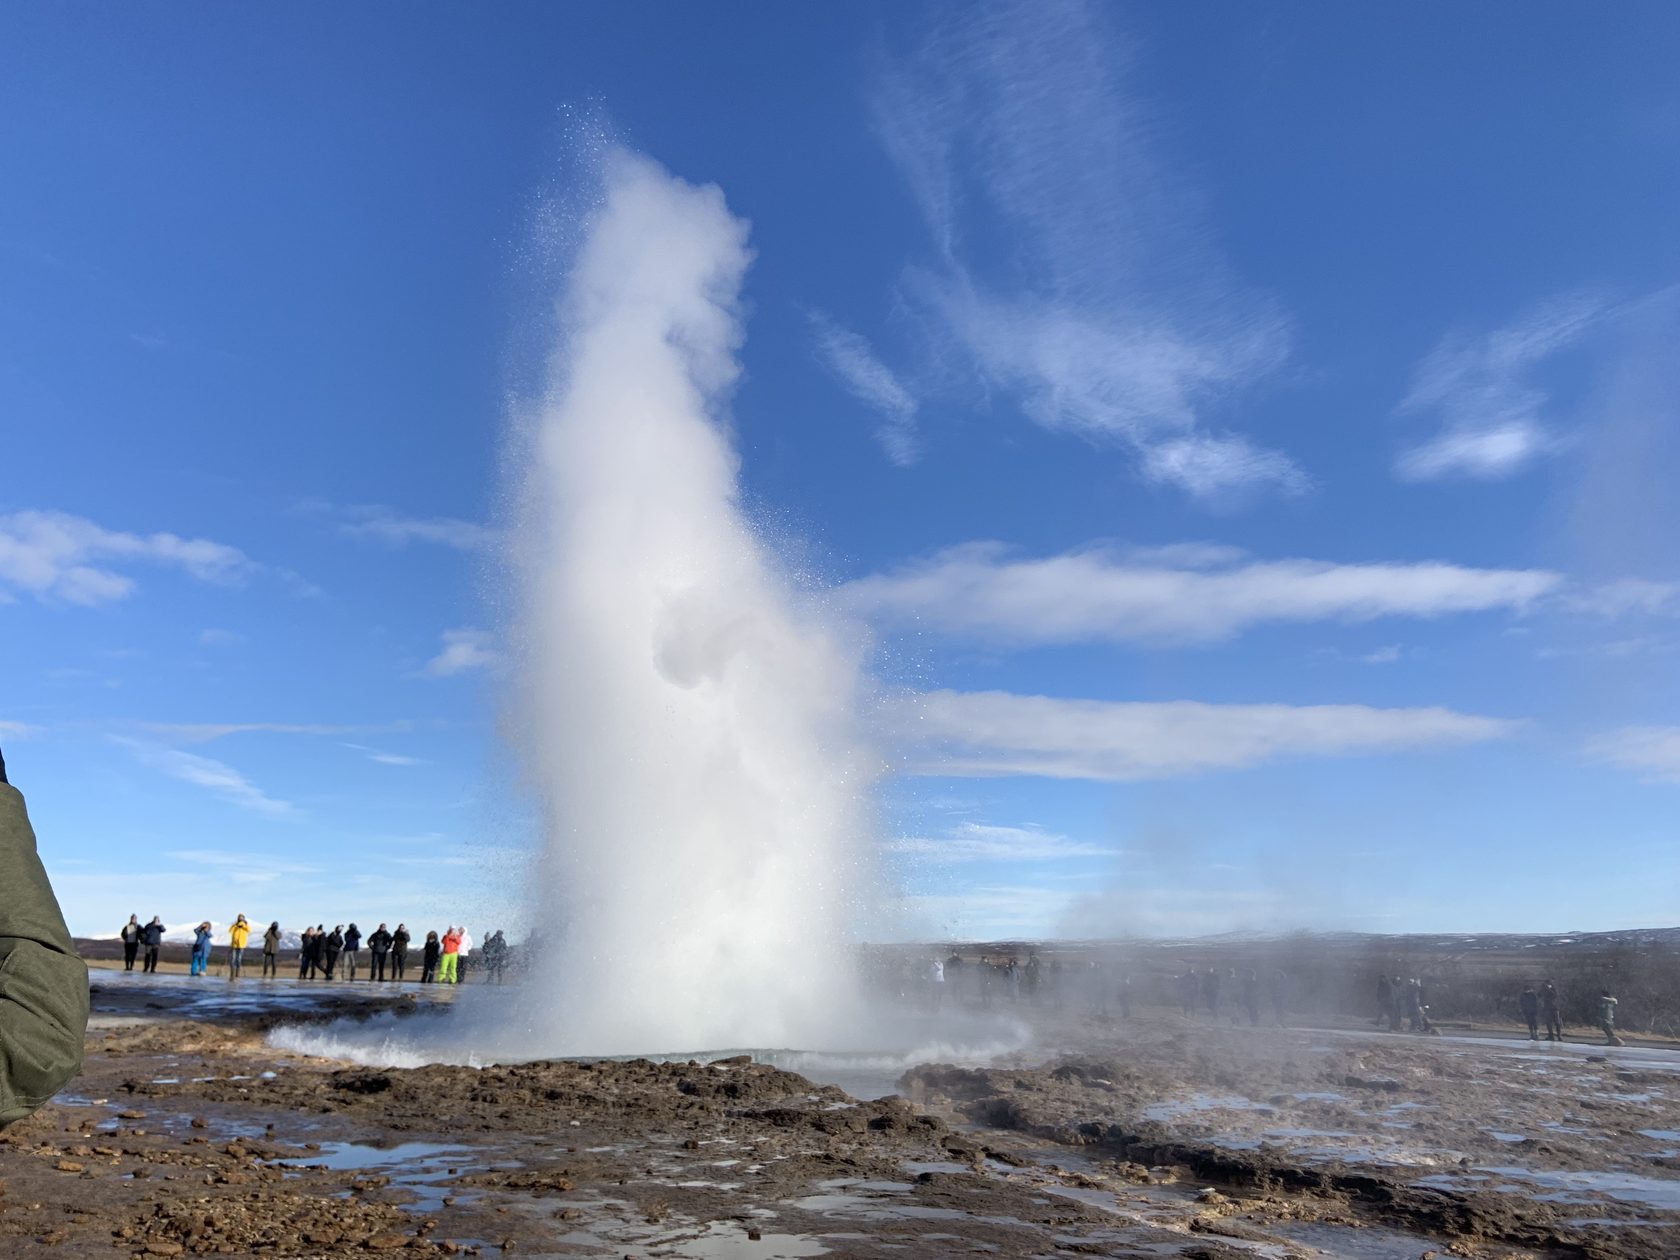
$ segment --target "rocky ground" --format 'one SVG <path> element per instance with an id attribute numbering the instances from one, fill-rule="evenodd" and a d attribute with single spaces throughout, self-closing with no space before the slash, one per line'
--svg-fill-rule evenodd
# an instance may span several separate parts
<path id="1" fill-rule="evenodd" d="M 1680 1253 L 1680 1059 L 1652 1050 L 1617 1052 L 1282 1030 L 1216 1029 L 1149 1012 L 1124 1026 L 1070 1018 L 1041 1029 L 1042 1042 L 1078 1046 L 1076 1056 L 1024 1051 L 1004 1066 L 918 1066 L 899 1085 L 905 1097 L 861 1101 L 763 1062 L 551 1062 L 488 1068 L 373 1069 L 274 1051 L 265 1039 L 274 1022 L 413 1008 L 448 992 L 380 993 L 290 984 L 209 987 L 128 977 L 101 983 L 85 1074 L 40 1114 L 0 1133 L 0 1256 L 335 1256 L 367 1254 L 687 1257 L 914 1256 L 1422 1257 L 1430 1252 L 1463 1256 L 1654 1257 Z"/>

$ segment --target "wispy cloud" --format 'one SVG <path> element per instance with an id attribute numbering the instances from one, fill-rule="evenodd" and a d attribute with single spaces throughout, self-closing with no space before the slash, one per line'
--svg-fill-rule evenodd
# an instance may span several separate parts
<path id="1" fill-rule="evenodd" d="M 998 543 L 973 543 L 944 551 L 925 561 L 849 583 L 839 594 L 849 607 L 880 624 L 1012 646 L 1097 642 L 1136 643 L 1208 642 L 1228 638 L 1259 625 L 1319 621 L 1358 623 L 1394 616 L 1425 618 L 1489 610 L 1522 612 L 1562 585 L 1561 575 L 1541 570 L 1475 569 L 1440 562 L 1345 564 L 1299 559 L 1258 562 L 1230 549 L 1186 548 L 1134 551 L 1117 548 L 1090 548 L 1045 558 L 1017 558 Z"/>
<path id="2" fill-rule="evenodd" d="M 1627 726 L 1599 736 L 1588 742 L 1587 753 L 1594 759 L 1640 772 L 1649 779 L 1680 783 L 1680 726 Z"/>
<path id="3" fill-rule="evenodd" d="M 219 628 L 212 627 L 204 630 L 200 633 L 198 641 L 201 646 L 210 647 L 223 647 L 234 646 L 244 642 L 244 636 L 234 632 Z"/>
<path id="4" fill-rule="evenodd" d="M 1630 614 L 1657 616 L 1680 612 L 1680 583 L 1624 577 L 1570 592 L 1563 601 L 1569 611 L 1610 619 L 1620 618 Z"/>
<path id="5" fill-rule="evenodd" d="M 42 728 L 24 722 L 5 720 L 0 720 L 0 737 L 8 739 L 23 739 L 32 737 L 41 733 Z"/>
<path id="6" fill-rule="evenodd" d="M 409 516 L 385 505 L 357 505 L 338 507 L 319 502 L 302 504 L 302 511 L 332 519 L 340 533 L 347 537 L 401 548 L 413 543 L 427 543 L 469 552 L 489 549 L 499 538 L 497 531 L 483 524 L 458 518 Z"/>
<path id="7" fill-rule="evenodd" d="M 891 852 L 939 863 L 1002 862 L 1041 862 L 1088 858 L 1114 857 L 1120 849 L 1079 840 L 1034 826 L 1016 827 L 969 822 L 952 827 L 942 835 L 929 837 L 903 837 L 891 842 L 888 847 Z"/>
<path id="8" fill-rule="evenodd" d="M 413 729 L 414 723 L 407 720 L 380 724 L 339 724 L 260 722 L 194 723 L 139 722 L 135 725 L 153 735 L 173 742 L 204 743 L 240 734 L 278 734 L 329 737 L 405 732 Z"/>
<path id="9" fill-rule="evenodd" d="M 134 563 L 176 568 L 201 581 L 232 584 L 243 580 L 258 569 L 239 549 L 221 543 L 163 532 L 145 535 L 109 530 L 88 519 L 62 512 L 29 510 L 0 516 L 0 602 L 11 601 L 19 591 L 40 599 L 89 606 L 121 600 L 131 594 L 138 584 L 123 568 Z"/>
<path id="10" fill-rule="evenodd" d="M 345 743 L 344 747 L 362 753 L 370 760 L 378 764 L 401 767 L 409 767 L 427 764 L 423 759 L 406 755 L 392 753 L 356 743 Z"/>
<path id="11" fill-rule="evenodd" d="M 1445 337 L 1418 366 L 1409 392 L 1397 412 L 1434 418 L 1440 428 L 1434 436 L 1404 451 L 1395 463 L 1396 472 L 1403 480 L 1424 481 L 1455 477 L 1494 479 L 1510 475 L 1561 446 L 1560 435 L 1545 414 L 1550 395 L 1535 380 L 1542 363 L 1584 337 L 1610 310 L 1601 299 L 1588 295 L 1569 295 L 1545 303 L 1506 326 L 1487 333 L 1454 332 Z"/>
<path id="12" fill-rule="evenodd" d="M 234 805 L 272 817 L 285 816 L 295 812 L 292 803 L 270 797 L 237 770 L 223 762 L 181 750 L 121 737 L 113 737 L 116 742 L 129 749 L 142 763 L 171 777 L 201 788 Z"/>
<path id="13" fill-rule="evenodd" d="M 995 692 L 935 691 L 888 705 L 886 723 L 906 750 L 906 769 L 912 773 L 943 776 L 1032 776 L 1113 781 L 1147 780 L 1251 767 L 1283 758 L 1370 754 L 1455 746 L 1510 737 L 1520 723 L 1433 707 L 1384 709 L 1353 705 L 1212 704 L 1189 701 L 1153 703 L 1065 699 Z"/>
<path id="14" fill-rule="evenodd" d="M 422 671 L 427 677 L 440 678 L 496 666 L 500 659 L 493 646 L 493 638 L 487 631 L 473 628 L 460 628 L 444 631 L 442 636 L 443 646 L 440 652 L 426 663 Z"/>
<path id="15" fill-rule="evenodd" d="M 1143 476 L 1207 499 L 1262 486 L 1298 493 L 1309 481 L 1287 456 L 1215 427 L 1211 417 L 1232 395 L 1276 369 L 1288 357 L 1288 322 L 1274 303 L 1232 281 L 1209 243 L 1194 191 L 1184 187 L 1162 159 L 1144 108 L 1127 87 L 1130 50 L 1109 24 L 1110 11 L 1075 0 L 949 8 L 916 54 L 880 65 L 870 103 L 877 131 L 919 206 L 938 255 L 934 264 L 908 272 L 902 295 L 910 312 L 921 318 L 939 357 L 966 364 L 995 393 L 1014 401 L 1034 423 L 1129 446 Z M 968 236 L 996 235 L 1001 226 L 1009 246 L 995 266 L 982 266 Z"/>
<path id="16" fill-rule="evenodd" d="M 850 393 L 877 412 L 883 420 L 877 429 L 877 437 L 892 463 L 902 467 L 914 463 L 919 455 L 916 427 L 917 400 L 862 336 L 839 326 L 821 312 L 809 313 L 818 355 Z"/>

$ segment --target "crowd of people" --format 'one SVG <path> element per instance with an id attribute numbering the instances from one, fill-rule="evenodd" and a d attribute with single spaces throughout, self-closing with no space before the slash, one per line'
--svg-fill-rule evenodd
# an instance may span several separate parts
<path id="1" fill-rule="evenodd" d="M 1101 1018 L 1130 1018 L 1134 1002 L 1133 976 L 1111 959 L 1063 960 L 1053 956 L 1047 964 L 1032 950 L 1023 964 L 1014 952 L 982 953 L 977 960 L 954 951 L 947 956 L 882 953 L 872 961 L 874 987 L 896 994 L 899 1001 L 938 1013 L 948 1003 L 984 1010 L 1002 1004 L 1029 1003 L 1061 1011 L 1067 1003 Z M 1263 1022 L 1288 1027 L 1293 984 L 1288 970 L 1188 965 L 1172 976 L 1144 977 L 1138 1001 L 1176 1003 L 1184 1018 L 1258 1026 Z M 1376 982 L 1376 1017 L 1371 1022 L 1390 1031 L 1434 1035 L 1440 1031 L 1431 1017 L 1424 981 L 1383 972 Z M 1518 1001 L 1531 1040 L 1564 1041 L 1561 997 L 1553 981 L 1526 987 Z M 1606 988 L 1595 999 L 1594 1018 L 1608 1045 L 1624 1044 L 1616 1028 L 1618 1000 Z"/>
<path id="2" fill-rule="evenodd" d="M 298 949 L 298 980 L 354 980 L 363 975 L 368 982 L 405 981 L 410 973 L 409 955 L 414 936 L 403 922 L 392 931 L 383 921 L 374 932 L 364 935 L 355 922 L 327 930 L 323 923 L 303 928 Z M 447 927 L 442 934 L 429 930 L 418 946 L 419 962 L 416 979 L 422 983 L 458 984 L 476 945 L 465 925 Z M 155 973 L 166 930 L 159 916 L 142 925 L 135 914 L 120 930 L 125 971 L 133 971 L 138 961 L 143 973 Z M 479 962 L 489 983 L 504 983 L 513 952 L 502 930 L 494 931 L 479 948 Z M 243 975 L 245 953 L 251 946 L 252 924 L 240 913 L 228 930 L 224 956 L 230 981 Z M 213 925 L 206 919 L 193 930 L 189 974 L 197 977 L 209 972 L 215 945 Z M 277 920 L 261 936 L 261 977 L 278 978 L 284 936 Z M 367 966 L 361 965 L 364 947 L 367 953 Z"/>

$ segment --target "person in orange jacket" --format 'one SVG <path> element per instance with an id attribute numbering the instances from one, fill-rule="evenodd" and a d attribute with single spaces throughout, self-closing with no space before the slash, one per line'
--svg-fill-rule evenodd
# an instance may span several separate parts
<path id="1" fill-rule="evenodd" d="M 447 928 L 441 942 L 442 950 L 438 979 L 440 983 L 458 984 L 459 952 L 462 930 L 452 926 Z"/>

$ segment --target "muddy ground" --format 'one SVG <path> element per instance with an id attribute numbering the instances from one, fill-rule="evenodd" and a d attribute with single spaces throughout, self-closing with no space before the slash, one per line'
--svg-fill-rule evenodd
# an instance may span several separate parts
<path id="1" fill-rule="evenodd" d="M 56 1103 L 0 1134 L 0 1256 L 411 1255 L 678 1257 L 1072 1256 L 1409 1258 L 1427 1256 L 1662 1257 L 1680 1255 L 1680 1057 L 1663 1051 L 1199 1025 L 1156 1011 L 1124 1023 L 1045 1016 L 1035 1044 L 1078 1047 L 1074 1055 L 1027 1049 L 991 1066 L 922 1065 L 906 1073 L 898 1097 L 862 1101 L 764 1062 L 553 1062 L 486 1068 L 376 1069 L 276 1052 L 265 1039 L 277 1022 L 412 1009 L 451 996 L 445 991 L 398 991 L 130 977 L 98 979 L 86 1070 Z"/>

